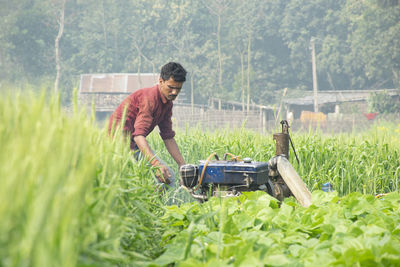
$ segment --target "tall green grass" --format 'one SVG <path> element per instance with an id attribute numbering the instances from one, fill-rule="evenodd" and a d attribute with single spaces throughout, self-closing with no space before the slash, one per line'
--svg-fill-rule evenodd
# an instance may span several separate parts
<path id="1" fill-rule="evenodd" d="M 158 244 L 162 230 L 157 227 L 158 216 L 162 211 L 163 207 L 160 197 L 154 191 L 152 174 L 143 162 L 135 162 L 123 138 L 110 139 L 105 130 L 99 130 L 94 121 L 76 108 L 72 115 L 62 112 L 58 98 L 46 96 L 44 92 L 40 97 L 32 94 L 3 97 L 0 101 L 0 266 L 75 266 L 79 264 L 89 264 L 102 265 L 142 261 L 153 257 L 162 251 Z"/>
<path id="2" fill-rule="evenodd" d="M 376 125 L 370 130 L 365 132 L 349 134 L 325 135 L 319 132 L 301 133 L 291 133 L 292 139 L 301 164 L 297 164 L 293 151 L 290 147 L 290 161 L 310 190 L 320 189 L 323 183 L 330 182 L 340 195 L 345 195 L 352 192 L 360 192 L 366 194 L 376 194 L 394 191 L 398 191 L 400 184 L 400 125 L 388 124 L 382 126 Z M 268 161 L 275 153 L 275 144 L 272 137 L 273 133 L 260 134 L 242 129 L 232 131 L 228 130 L 209 132 L 199 129 L 180 132 L 175 136 L 184 156 L 188 163 L 196 163 L 201 159 L 206 159 L 209 154 L 216 152 L 221 157 L 227 152 L 251 158 L 258 161 Z M 150 139 L 156 151 L 158 151 L 173 164 L 159 137 L 153 134 Z"/>
<path id="3" fill-rule="evenodd" d="M 367 194 L 375 194 L 395 191 L 399 191 L 400 165 L 400 140 L 397 132 L 400 127 L 395 125 L 380 126 L 375 126 L 369 131 L 357 134 L 344 134 L 332 136 L 327 136 L 319 135 L 315 136 L 309 135 L 298 136 L 296 139 L 300 156 L 302 160 L 301 166 L 297 166 L 304 180 L 308 183 L 310 189 L 316 189 L 324 182 L 330 182 L 341 195 L 348 194 L 355 191 Z"/>

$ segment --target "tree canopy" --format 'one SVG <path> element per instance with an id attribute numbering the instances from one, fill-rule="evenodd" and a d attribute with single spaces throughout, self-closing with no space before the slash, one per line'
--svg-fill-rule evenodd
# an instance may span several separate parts
<path id="1" fill-rule="evenodd" d="M 99 0 L 66 0 L 64 33 L 60 41 L 61 82 L 60 87 L 63 92 L 70 91 L 81 73 L 159 72 L 161 66 L 169 61 L 178 61 L 187 69 L 189 76 L 185 88 L 189 97 L 192 91 L 195 103 L 205 103 L 209 97 L 218 97 L 235 101 L 268 104 L 275 102 L 284 88 L 295 91 L 312 89 L 312 77 L 310 39 L 315 39 L 319 90 L 346 90 L 392 88 L 400 88 L 400 6 L 398 0 L 254 0 L 250 1 L 228 0 Z M 54 44 L 58 31 L 61 0 L 0 0 L 0 79 L 12 82 L 21 79 L 42 79 L 56 76 L 56 60 Z"/>

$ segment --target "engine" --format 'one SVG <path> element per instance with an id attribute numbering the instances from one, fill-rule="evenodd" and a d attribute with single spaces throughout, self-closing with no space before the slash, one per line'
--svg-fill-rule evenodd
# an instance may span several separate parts
<path id="1" fill-rule="evenodd" d="M 288 187 L 278 173 L 276 168 L 270 167 L 270 164 L 266 162 L 258 162 L 254 161 L 249 158 L 245 158 L 239 161 L 236 156 L 231 160 L 219 160 L 217 156 L 215 160 L 200 160 L 198 165 L 194 165 L 190 164 L 181 166 L 180 170 L 181 182 L 189 191 L 195 199 L 206 200 L 208 196 L 219 196 L 223 197 L 238 196 L 241 192 L 248 191 L 262 190 L 279 200 L 292 195 Z"/>
<path id="2" fill-rule="evenodd" d="M 276 156 L 272 158 L 267 162 L 260 162 L 254 161 L 250 158 L 244 158 L 242 161 L 239 156 L 235 156 L 229 153 L 225 153 L 223 160 L 220 160 L 216 153 L 212 153 L 206 160 L 200 160 L 197 166 L 190 164 L 181 166 L 180 170 L 181 184 L 189 191 L 192 196 L 200 201 L 205 201 L 210 196 L 219 196 L 224 197 L 237 196 L 246 191 L 262 190 L 281 201 L 286 197 L 293 196 L 305 207 L 311 206 L 311 194 L 289 161 L 289 140 L 299 165 L 299 161 L 292 141 L 289 134 L 289 126 L 287 121 L 281 121 L 282 127 L 282 132 L 274 134 L 273 138 L 276 142 Z M 226 159 L 228 155 L 232 158 L 230 160 Z M 214 156 L 215 160 L 211 160 Z"/>

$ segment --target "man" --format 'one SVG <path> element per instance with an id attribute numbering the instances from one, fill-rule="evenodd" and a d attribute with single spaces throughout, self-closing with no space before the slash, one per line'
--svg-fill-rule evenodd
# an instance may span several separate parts
<path id="1" fill-rule="evenodd" d="M 176 99 L 186 79 L 186 70 L 178 63 L 170 62 L 162 67 L 158 84 L 150 88 L 139 89 L 124 99 L 111 116 L 109 122 L 109 132 L 111 133 L 121 121 L 125 110 L 125 119 L 123 126 L 124 133 L 130 135 L 130 146 L 131 150 L 135 151 L 135 156 L 137 160 L 140 155 L 145 157 L 153 166 L 157 167 L 156 176 L 160 183 L 168 184 L 174 186 L 175 175 L 171 169 L 159 158 L 155 154 L 147 142 L 146 137 L 153 130 L 155 126 L 159 127 L 161 136 L 168 151 L 180 168 L 185 162 L 174 139 L 175 133 L 172 129 L 172 123 L 171 118 L 173 105 L 172 101 Z"/>

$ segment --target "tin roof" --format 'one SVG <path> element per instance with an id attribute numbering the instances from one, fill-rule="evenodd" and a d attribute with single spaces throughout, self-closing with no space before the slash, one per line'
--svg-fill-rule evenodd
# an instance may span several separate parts
<path id="1" fill-rule="evenodd" d="M 385 92 L 391 95 L 400 95 L 400 90 L 396 89 L 382 89 L 378 90 L 354 90 L 332 91 L 318 91 L 317 98 L 318 104 L 336 103 L 345 102 L 350 102 L 361 101 L 365 100 L 373 93 L 380 93 Z M 290 105 L 313 105 L 314 101 L 313 91 L 308 91 L 304 97 L 298 98 L 285 99 L 283 102 Z"/>
<path id="2" fill-rule="evenodd" d="M 136 73 L 106 73 L 104 74 L 83 74 L 81 75 L 79 91 L 81 93 L 128 93 L 133 92 L 141 88 L 151 87 L 158 83 L 159 74 L 153 73 L 140 73 L 140 75 Z"/>

